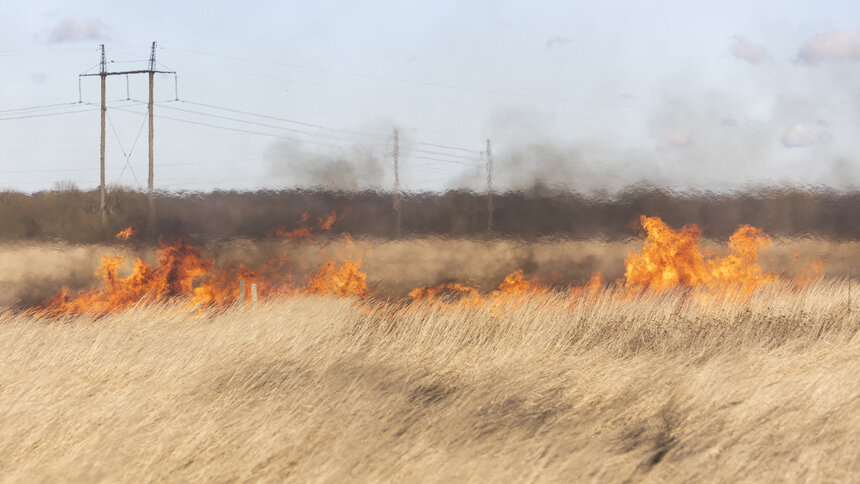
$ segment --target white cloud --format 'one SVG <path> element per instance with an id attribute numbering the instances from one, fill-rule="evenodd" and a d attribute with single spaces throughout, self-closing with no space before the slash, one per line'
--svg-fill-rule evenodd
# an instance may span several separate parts
<path id="1" fill-rule="evenodd" d="M 802 63 L 813 65 L 823 62 L 860 62 L 860 31 L 836 31 L 817 35 L 803 44 L 798 51 L 797 60 Z"/>
<path id="2" fill-rule="evenodd" d="M 759 64 L 767 60 L 768 56 L 767 51 L 761 46 L 740 35 L 736 35 L 733 39 L 733 43 L 729 48 L 730 52 L 735 58 L 746 61 L 752 64 Z"/>
<path id="3" fill-rule="evenodd" d="M 798 123 L 789 126 L 785 131 L 782 137 L 781 141 L 783 145 L 789 148 L 799 148 L 817 145 L 824 143 L 829 137 L 827 132 L 819 128 L 818 129 L 805 124 Z"/>
<path id="4" fill-rule="evenodd" d="M 57 43 L 87 41 L 102 40 L 106 40 L 110 39 L 110 27 L 99 19 L 93 19 L 81 21 L 68 17 L 60 21 L 51 31 L 49 35 L 48 42 L 52 44 Z"/>

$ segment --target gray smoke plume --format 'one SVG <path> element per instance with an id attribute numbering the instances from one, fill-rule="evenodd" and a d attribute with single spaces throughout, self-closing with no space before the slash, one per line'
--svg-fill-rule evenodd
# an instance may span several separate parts
<path id="1" fill-rule="evenodd" d="M 385 179 L 385 173 L 381 159 L 384 150 L 360 145 L 352 145 L 347 148 L 324 146 L 312 149 L 293 141 L 284 140 L 275 143 L 269 147 L 264 157 L 269 167 L 269 173 L 280 186 L 314 187 L 338 191 L 342 190 L 349 191 L 372 189 L 380 187 Z"/>

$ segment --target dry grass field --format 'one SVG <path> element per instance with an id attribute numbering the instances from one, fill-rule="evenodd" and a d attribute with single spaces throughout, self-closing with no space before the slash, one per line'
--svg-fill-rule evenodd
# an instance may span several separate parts
<path id="1" fill-rule="evenodd" d="M 130 242 L 109 246 L 23 244 L 0 247 L 0 312 L 0 479 L 10 482 L 98 481 L 102 482 L 201 481 L 395 482 L 744 481 L 856 482 L 860 475 L 860 296 L 850 270 L 860 259 L 860 243 L 788 238 L 765 245 L 756 229 L 746 228 L 747 245 L 729 244 L 705 241 L 700 249 L 696 237 L 642 218 L 649 234 L 647 242 L 473 240 L 434 238 L 396 240 L 328 238 L 213 242 L 199 249 L 180 244 L 160 249 Z M 294 274 L 293 289 L 252 307 L 234 305 L 237 274 L 218 270 L 244 265 Z M 126 255 L 125 268 L 103 279 L 109 290 L 83 298 L 83 307 L 67 299 L 47 312 L 31 309 L 67 284 L 72 292 L 100 284 L 94 272 L 104 254 Z M 201 287 L 220 292 L 205 306 L 191 306 L 189 296 Z M 331 258 L 361 259 L 361 274 L 339 271 Z M 452 299 L 452 282 L 477 287 L 483 295 Z M 607 285 L 567 291 L 599 271 Z M 421 285 L 440 289 L 410 301 L 405 294 Z M 149 261 L 126 279 L 132 254 Z M 138 302 L 148 291 L 162 291 L 154 303 Z M 251 271 L 266 288 L 273 276 Z M 99 311 L 72 316 L 88 304 Z M 520 279 L 505 277 L 520 268 Z M 625 288 L 612 282 L 626 276 Z M 326 278 L 304 279 L 309 272 Z M 625 264 L 639 272 L 625 274 Z"/>
<path id="2" fill-rule="evenodd" d="M 841 280 L 821 280 L 797 289 L 788 284 L 768 285 L 747 298 L 733 300 L 705 292 L 677 290 L 631 298 L 614 289 L 584 298 L 555 293 L 500 300 L 477 308 L 461 303 L 420 302 L 409 305 L 383 305 L 355 299 L 298 296 L 265 302 L 256 310 L 238 308 L 200 313 L 181 305 L 139 307 L 102 318 L 42 318 L 21 313 L 4 313 L 0 324 L 0 474 L 5 482 L 291 481 L 296 482 L 391 481 L 401 482 L 750 481 L 855 482 L 860 474 L 860 322 L 857 291 Z"/>

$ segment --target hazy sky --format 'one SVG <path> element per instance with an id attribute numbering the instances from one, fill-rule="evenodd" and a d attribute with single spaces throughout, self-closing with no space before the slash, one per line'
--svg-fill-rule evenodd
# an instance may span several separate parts
<path id="1" fill-rule="evenodd" d="M 208 2 L 38 1 L 0 2 L 0 61 L 4 74 L 0 92 L 0 187 L 26 191 L 49 189 L 62 180 L 93 188 L 98 182 L 99 116 L 98 77 L 83 78 L 79 104 L 78 74 L 97 71 L 100 44 L 106 44 L 109 71 L 145 68 L 151 41 L 158 41 L 159 68 L 178 71 L 178 103 L 173 76 L 159 75 L 156 80 L 156 187 L 171 190 L 247 189 L 315 185 L 358 188 L 392 185 L 392 129 L 401 132 L 401 183 L 406 189 L 485 188 L 484 140 L 492 139 L 498 187 L 523 189 L 538 181 L 588 191 L 614 191 L 639 180 L 681 189 L 729 189 L 764 183 L 797 183 L 856 188 L 860 178 L 860 2 L 715 1 L 533 2 Z M 146 76 L 108 79 L 107 183 L 146 187 L 145 117 Z M 41 109 L 19 108 L 70 103 Z"/>

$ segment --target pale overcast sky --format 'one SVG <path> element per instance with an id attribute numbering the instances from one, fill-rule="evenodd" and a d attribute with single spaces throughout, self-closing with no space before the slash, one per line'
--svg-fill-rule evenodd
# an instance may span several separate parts
<path id="1" fill-rule="evenodd" d="M 178 71 L 178 103 L 173 77 L 160 74 L 156 80 L 156 188 L 172 190 L 249 189 L 321 185 L 340 188 L 391 187 L 391 134 L 395 125 L 401 132 L 401 183 L 406 189 L 485 188 L 484 140 L 492 139 L 499 188 L 525 188 L 537 181 L 587 192 L 614 191 L 640 180 L 677 189 L 733 189 L 756 184 L 791 183 L 853 188 L 860 183 L 860 2 L 715 1 L 711 2 L 627 1 L 575 2 L 237 2 L 11 1 L 0 2 L 0 61 L 4 74 L 0 92 L 0 188 L 27 191 L 48 189 L 65 180 L 90 189 L 98 184 L 99 116 L 98 77 L 83 78 L 79 104 L 78 74 L 97 71 L 100 44 L 105 44 L 110 71 L 145 68 L 151 41 L 158 41 L 159 68 Z M 147 157 L 144 118 L 147 76 L 108 79 L 107 182 L 145 188 Z"/>

